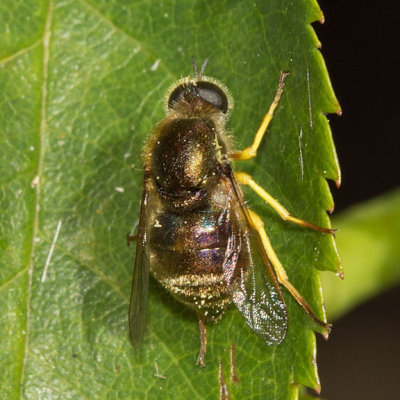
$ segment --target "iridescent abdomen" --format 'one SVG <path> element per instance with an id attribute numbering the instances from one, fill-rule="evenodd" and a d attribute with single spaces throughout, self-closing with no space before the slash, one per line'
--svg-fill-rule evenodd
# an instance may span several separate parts
<path id="1" fill-rule="evenodd" d="M 224 281 L 222 267 L 224 260 L 229 236 L 230 224 L 225 211 L 219 210 L 215 211 L 205 210 L 204 211 L 184 213 L 162 213 L 156 216 L 153 225 L 150 236 L 150 261 L 151 271 L 157 280 L 172 293 L 175 298 L 212 319 L 217 318 L 225 307 L 231 300 Z"/>

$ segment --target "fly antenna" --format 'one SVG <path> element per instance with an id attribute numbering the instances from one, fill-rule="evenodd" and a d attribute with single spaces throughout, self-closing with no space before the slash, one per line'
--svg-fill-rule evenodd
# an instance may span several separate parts
<path id="1" fill-rule="evenodd" d="M 207 65 L 209 58 L 207 57 L 203 63 L 201 67 L 200 71 L 199 73 L 197 67 L 194 55 L 192 58 L 192 62 L 194 74 L 195 78 L 197 79 L 201 78 Z"/>
<path id="2" fill-rule="evenodd" d="M 201 67 L 201 68 L 199 76 L 202 76 L 207 65 L 209 58 L 207 57 L 203 63 Z"/>
<path id="3" fill-rule="evenodd" d="M 192 56 L 192 61 L 193 71 L 196 79 L 198 76 L 197 66 L 196 63 L 195 58 L 196 57 Z"/>

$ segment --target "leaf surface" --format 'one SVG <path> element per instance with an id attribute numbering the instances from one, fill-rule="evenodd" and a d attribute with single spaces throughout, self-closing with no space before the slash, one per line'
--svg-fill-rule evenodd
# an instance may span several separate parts
<path id="1" fill-rule="evenodd" d="M 148 326 L 142 349 L 135 352 L 128 339 L 127 312 L 135 251 L 126 247 L 125 236 L 137 223 L 142 179 L 142 145 L 147 134 L 163 114 L 162 98 L 170 83 L 190 73 L 193 54 L 199 62 L 209 56 L 207 73 L 229 86 L 236 104 L 228 127 L 240 149 L 248 146 L 277 89 L 280 71 L 290 71 L 280 105 L 256 159 L 240 165 L 296 216 L 324 226 L 330 225 L 325 211 L 334 205 L 325 179 L 340 179 L 327 118 L 323 114 L 339 110 L 310 22 L 323 18 L 315 1 L 206 1 L 160 2 L 54 0 L 15 2 L 4 0 L 0 9 L 0 20 L 6 28 L 1 35 L 0 84 L 2 100 L 0 111 L 1 151 L 1 257 L 0 280 L 1 328 L 0 398 L 102 399 L 107 398 L 217 399 L 219 395 L 219 360 L 231 398 L 288 399 L 296 397 L 297 387 L 292 382 L 318 388 L 319 384 L 315 363 L 314 325 L 293 299 L 284 291 L 290 319 L 289 331 L 282 345 L 268 348 L 247 327 L 237 311 L 230 309 L 220 323 L 207 329 L 209 344 L 205 369 L 194 366 L 200 343 L 196 316 L 172 300 L 155 282 L 151 281 Z M 322 319 L 323 315 L 318 270 L 337 271 L 338 261 L 331 237 L 283 222 L 255 196 L 246 190 L 249 206 L 262 216 L 274 247 L 291 280 Z M 235 344 L 235 362 L 240 384 L 230 382 L 230 347 Z"/>

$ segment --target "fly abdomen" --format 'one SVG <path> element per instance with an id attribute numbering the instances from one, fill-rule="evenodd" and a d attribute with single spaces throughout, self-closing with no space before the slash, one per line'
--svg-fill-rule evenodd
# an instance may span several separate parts
<path id="1" fill-rule="evenodd" d="M 200 311 L 214 319 L 231 300 L 225 284 L 222 269 L 225 257 L 230 228 L 226 214 L 220 210 L 216 211 L 209 211 L 193 212 L 185 214 L 174 214 L 170 213 L 160 214 L 155 218 L 151 231 L 150 240 L 150 252 L 152 272 L 156 279 L 180 301 Z"/>

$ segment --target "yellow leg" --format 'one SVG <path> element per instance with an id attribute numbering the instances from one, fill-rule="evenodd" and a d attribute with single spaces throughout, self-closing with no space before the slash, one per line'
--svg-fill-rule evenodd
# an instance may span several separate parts
<path id="1" fill-rule="evenodd" d="M 283 220 L 288 221 L 312 229 L 316 230 L 323 233 L 327 233 L 334 234 L 335 230 L 336 229 L 324 228 L 294 217 L 277 201 L 273 197 L 254 181 L 250 175 L 246 173 L 242 172 L 235 172 L 235 177 L 238 182 L 244 185 L 248 185 L 265 201 L 274 209 Z"/>
<path id="2" fill-rule="evenodd" d="M 289 280 L 285 270 L 275 252 L 268 237 L 264 228 L 264 223 L 258 215 L 249 209 L 248 209 L 253 227 L 256 229 L 260 237 L 265 250 L 275 270 L 279 283 L 286 287 L 286 288 L 300 305 L 315 322 L 324 328 L 324 337 L 327 338 L 331 329 L 331 325 L 320 320 L 313 312 L 308 304 Z"/>
<path id="3" fill-rule="evenodd" d="M 229 156 L 234 160 L 247 160 L 255 157 L 259 146 L 266 131 L 272 119 L 275 110 L 279 102 L 283 90 L 285 77 L 290 73 L 286 72 L 281 72 L 278 90 L 272 103 L 268 111 L 265 115 L 256 133 L 253 144 L 249 147 L 241 151 L 234 152 Z"/>

